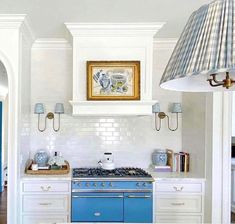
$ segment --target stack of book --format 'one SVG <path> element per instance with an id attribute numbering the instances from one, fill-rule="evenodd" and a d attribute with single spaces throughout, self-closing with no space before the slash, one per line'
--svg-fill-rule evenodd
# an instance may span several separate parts
<path id="1" fill-rule="evenodd" d="M 175 172 L 189 172 L 189 162 L 190 158 L 188 153 L 184 152 L 180 152 L 178 153 L 174 153 L 173 163 L 173 167 L 172 171 Z"/>

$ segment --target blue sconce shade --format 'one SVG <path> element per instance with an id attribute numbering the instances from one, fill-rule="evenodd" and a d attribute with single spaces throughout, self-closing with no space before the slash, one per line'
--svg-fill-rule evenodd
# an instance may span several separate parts
<path id="1" fill-rule="evenodd" d="M 155 113 L 159 113 L 160 111 L 160 105 L 161 104 L 157 103 L 153 105 L 152 108 L 152 112 Z"/>
<path id="2" fill-rule="evenodd" d="M 182 113 L 182 110 L 181 103 L 173 103 L 172 106 L 172 113 Z"/>
<path id="3" fill-rule="evenodd" d="M 55 114 L 64 114 L 64 107 L 62 103 L 56 103 L 55 108 Z"/>
<path id="4" fill-rule="evenodd" d="M 44 114 L 44 107 L 42 103 L 36 103 L 34 109 L 34 113 L 37 114 Z"/>

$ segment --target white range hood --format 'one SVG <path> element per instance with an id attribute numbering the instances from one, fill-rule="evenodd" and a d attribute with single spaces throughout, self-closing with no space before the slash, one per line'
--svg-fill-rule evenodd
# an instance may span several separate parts
<path id="1" fill-rule="evenodd" d="M 163 23 L 113 23 L 65 23 L 72 36 L 73 46 L 73 100 L 70 101 L 73 107 L 73 115 L 152 115 L 152 105 L 157 102 L 152 100 L 152 71 L 153 49 L 153 37 L 163 25 Z M 141 99 L 138 101 L 87 101 L 86 92 L 87 88 L 86 73 L 86 62 L 89 61 L 141 61 L 141 77 L 140 86 Z"/>

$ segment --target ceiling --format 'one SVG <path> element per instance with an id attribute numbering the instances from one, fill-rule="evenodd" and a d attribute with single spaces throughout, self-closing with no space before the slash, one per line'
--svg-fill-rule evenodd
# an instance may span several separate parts
<path id="1" fill-rule="evenodd" d="M 31 23 L 32 28 L 36 38 L 66 38 L 66 30 L 63 22 L 166 22 L 165 26 L 158 33 L 157 37 L 172 38 L 178 38 L 191 13 L 202 5 L 210 2 L 210 0 L 0 0 L 0 14 L 27 14 Z"/>

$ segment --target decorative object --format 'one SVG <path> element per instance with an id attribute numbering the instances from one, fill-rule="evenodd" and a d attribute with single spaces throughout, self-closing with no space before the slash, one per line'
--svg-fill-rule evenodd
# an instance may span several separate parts
<path id="1" fill-rule="evenodd" d="M 90 100 L 140 100 L 140 61 L 87 61 L 87 99 Z"/>
<path id="2" fill-rule="evenodd" d="M 153 105 L 152 110 L 152 111 L 155 115 L 155 129 L 158 131 L 160 131 L 161 127 L 161 120 L 165 118 L 167 118 L 168 129 L 172 131 L 176 131 L 178 128 L 178 114 L 183 112 L 182 111 L 181 104 L 179 103 L 173 103 L 171 107 L 171 113 L 175 113 L 176 115 L 176 126 L 173 130 L 170 126 L 170 119 L 168 115 L 164 112 L 161 112 L 160 108 L 160 104 L 158 103 L 157 103 Z M 159 121 L 159 127 L 158 124 L 158 119 Z"/>
<path id="3" fill-rule="evenodd" d="M 32 170 L 37 171 L 38 169 L 38 164 L 32 164 Z"/>
<path id="4" fill-rule="evenodd" d="M 54 113 L 50 112 L 46 114 L 44 128 L 41 129 L 40 126 L 40 115 L 43 114 L 44 114 L 44 107 L 42 103 L 37 103 L 35 104 L 34 113 L 37 114 L 38 114 L 38 130 L 41 132 L 45 131 L 47 127 L 47 119 L 51 120 L 52 118 L 53 122 L 53 129 L 56 133 L 57 132 L 60 130 L 60 114 L 64 114 L 64 107 L 62 103 L 56 103 Z M 55 128 L 55 115 L 53 114 L 58 114 L 58 126 L 59 127 Z"/>
<path id="5" fill-rule="evenodd" d="M 68 174 L 70 171 L 70 166 L 68 162 L 69 161 L 65 161 L 65 165 L 64 165 L 58 169 L 54 170 L 50 169 L 46 170 L 38 170 L 36 171 L 32 170 L 32 168 L 33 160 L 30 160 L 27 165 L 25 169 L 25 173 L 31 175 L 61 175 Z"/>
<path id="6" fill-rule="evenodd" d="M 167 151 L 162 149 L 159 149 L 155 150 L 152 154 L 152 163 L 157 166 L 166 166 L 167 164 Z"/>
<path id="7" fill-rule="evenodd" d="M 190 17 L 181 35 L 165 70 L 160 82 L 160 86 L 165 89 L 182 91 L 193 92 L 220 91 L 223 90 L 235 90 L 234 81 L 235 83 L 235 40 L 234 36 L 235 28 L 235 6 L 234 0 L 216 0 L 209 4 L 203 6 L 193 13 Z"/>
<path id="8" fill-rule="evenodd" d="M 64 158 L 63 158 L 61 153 L 59 153 L 59 156 L 57 152 L 55 152 L 55 155 L 49 159 L 48 163 L 51 167 L 51 169 L 59 169 L 64 165 L 66 165 L 65 162 Z"/>
<path id="9" fill-rule="evenodd" d="M 44 150 L 40 150 L 35 154 L 34 159 L 36 164 L 38 164 L 38 167 L 45 167 L 47 164 L 49 158 L 47 152 Z"/>

